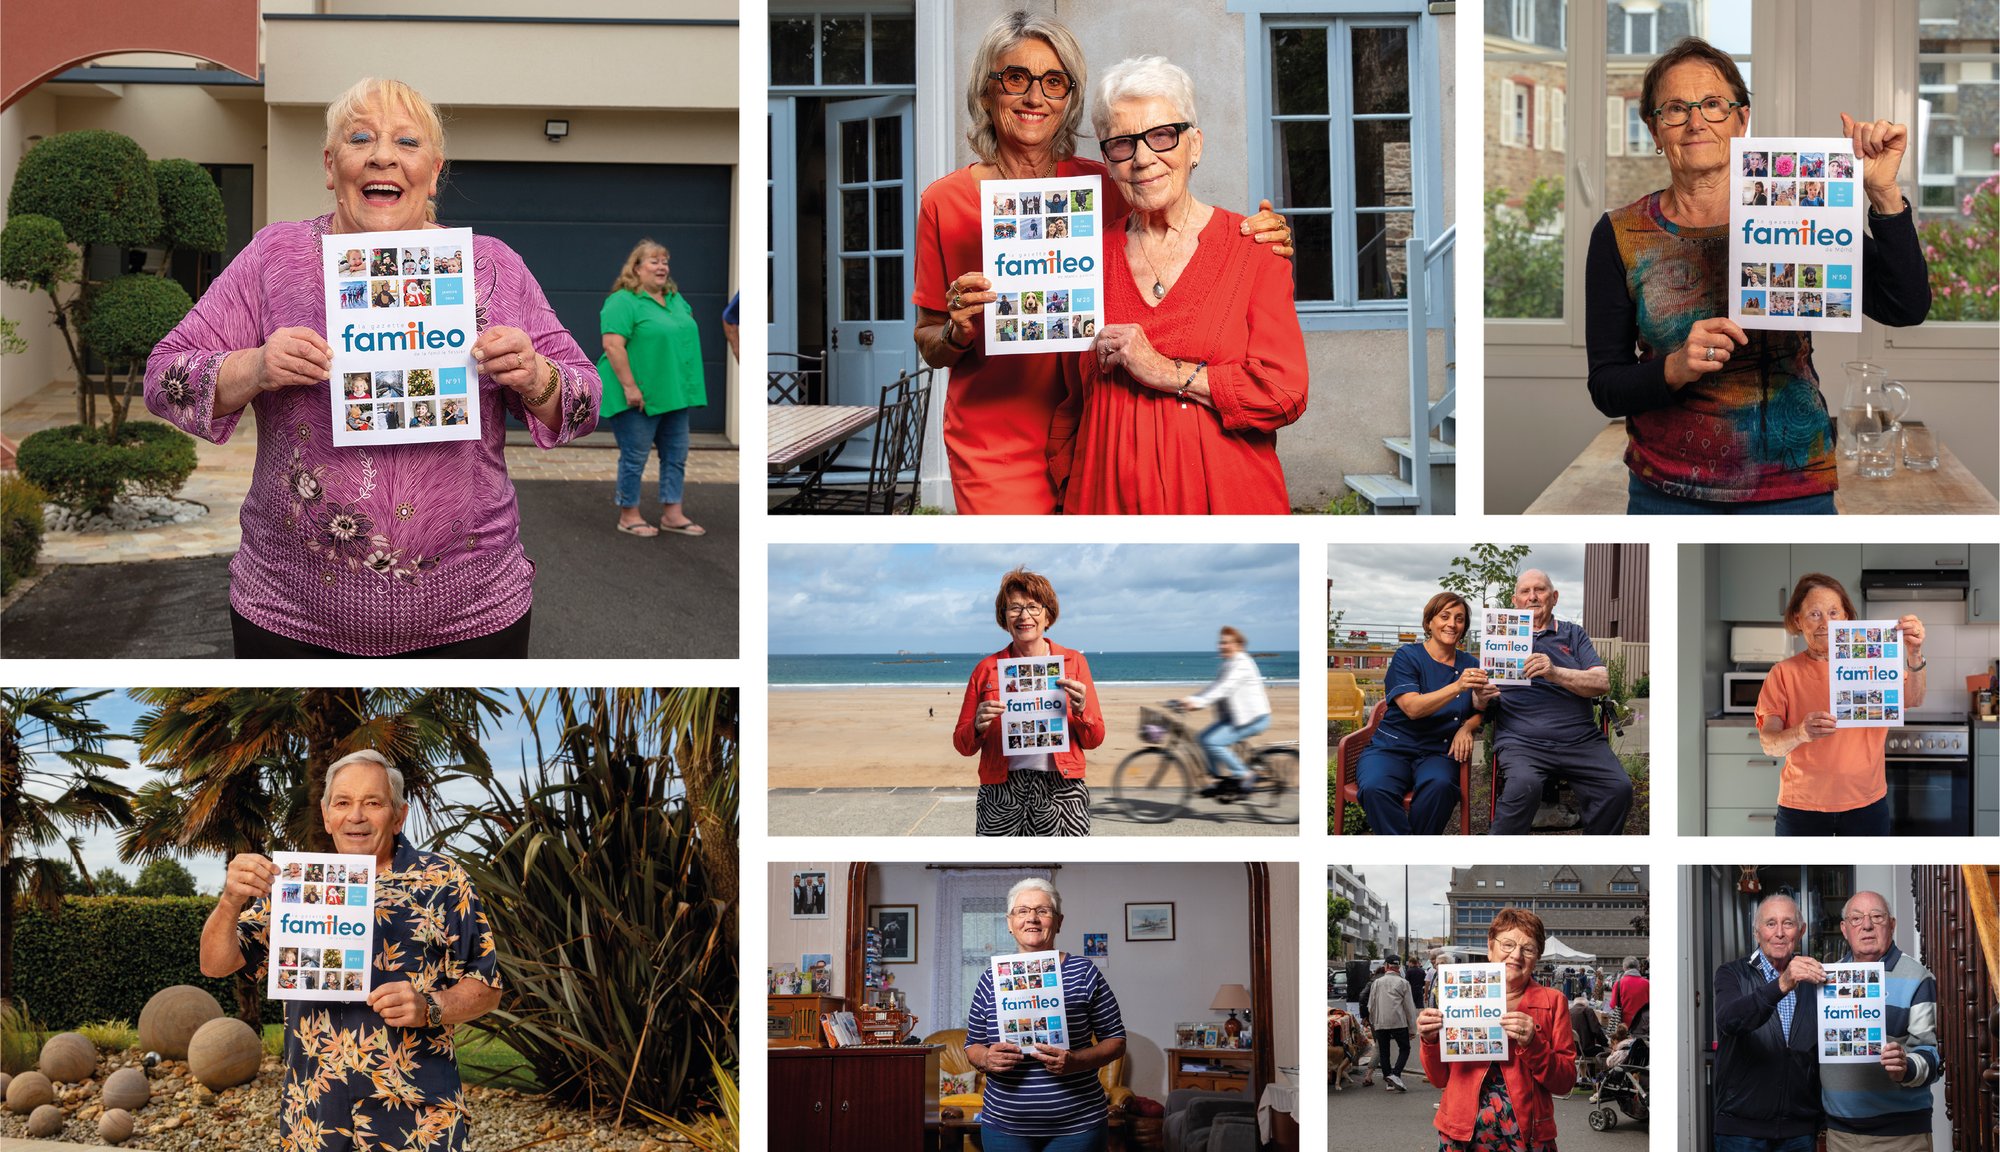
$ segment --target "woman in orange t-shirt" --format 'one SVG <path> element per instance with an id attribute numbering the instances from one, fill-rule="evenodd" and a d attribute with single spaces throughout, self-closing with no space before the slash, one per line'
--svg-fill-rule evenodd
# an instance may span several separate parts
<path id="1" fill-rule="evenodd" d="M 1050 425 L 1064 392 L 1060 354 L 1030 354 L 989 359 L 984 353 L 982 311 L 999 298 L 982 266 L 981 180 L 1106 176 L 1103 164 L 1074 156 L 1087 74 L 1082 50 L 1066 25 L 1049 15 L 1014 12 L 994 22 L 974 53 L 966 98 L 972 124 L 967 140 L 981 161 L 933 182 L 922 195 L 917 231 L 914 301 L 920 311 L 914 337 L 925 364 L 952 370 L 943 409 L 943 430 L 956 506 L 960 513 L 1047 514 L 1056 510 L 1058 496 L 1048 462 Z M 1290 231 L 1265 201 L 1259 213 L 1240 224 L 1240 232 L 1288 257 Z M 1114 181 L 1101 179 L 1101 217 L 1109 226 L 1130 210 Z"/>
<path id="2" fill-rule="evenodd" d="M 1785 616 L 1786 630 L 1805 638 L 1806 650 L 1774 666 L 1763 684 L 1755 715 L 1764 752 L 1785 758 L 1778 789 L 1777 835 L 1888 835 L 1891 830 L 1885 771 L 1885 729 L 1877 727 L 1839 727 L 1831 706 L 1828 648 L 1829 622 L 1855 619 L 1855 607 L 1840 581 L 1818 572 L 1802 576 L 1792 593 Z M 1923 623 L 1913 614 L 1898 620 L 1905 672 L 1902 688 L 1904 714 L 1924 703 L 1927 682 Z"/>

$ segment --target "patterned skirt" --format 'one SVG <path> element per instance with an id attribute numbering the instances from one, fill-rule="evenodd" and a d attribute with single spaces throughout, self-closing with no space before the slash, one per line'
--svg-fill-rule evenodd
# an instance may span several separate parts
<path id="1" fill-rule="evenodd" d="M 1054 771 L 1011 771 L 1005 783 L 979 785 L 976 802 L 976 834 L 980 836 L 1086 836 L 1090 834 L 1089 792 L 1084 779 L 1069 779 Z"/>
<path id="2" fill-rule="evenodd" d="M 1557 1152 L 1555 1142 L 1531 1143 L 1522 1130 L 1506 1088 L 1499 1063 L 1491 1063 L 1480 1088 L 1480 1107 L 1471 1137 L 1468 1141 L 1441 1139 L 1439 1152 Z"/>

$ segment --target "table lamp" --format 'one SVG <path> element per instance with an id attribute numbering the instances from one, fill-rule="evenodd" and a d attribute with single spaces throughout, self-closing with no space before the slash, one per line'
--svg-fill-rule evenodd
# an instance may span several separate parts
<path id="1" fill-rule="evenodd" d="M 1251 1007 L 1250 993 L 1243 984 L 1224 984 L 1219 987 L 1210 1007 L 1211 1011 L 1228 1011 L 1230 1015 L 1224 1026 L 1224 1031 L 1228 1038 L 1227 1047 L 1239 1047 L 1238 1040 L 1243 1026 L 1236 1016 L 1237 1011 L 1247 1012 Z"/>

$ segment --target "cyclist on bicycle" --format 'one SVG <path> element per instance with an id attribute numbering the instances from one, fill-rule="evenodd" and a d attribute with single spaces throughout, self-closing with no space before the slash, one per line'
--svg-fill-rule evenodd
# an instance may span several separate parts
<path id="1" fill-rule="evenodd" d="M 1253 659 L 1245 651 L 1245 636 L 1234 627 L 1224 626 L 1219 633 L 1218 654 L 1222 662 L 1217 678 L 1199 694 L 1178 701 L 1179 706 L 1192 712 L 1220 700 L 1222 716 L 1200 734 L 1199 741 L 1207 755 L 1210 774 L 1218 779 L 1200 794 L 1227 803 L 1254 787 L 1255 772 L 1239 760 L 1231 746 L 1261 733 L 1269 726 L 1272 712 L 1261 674 Z"/>

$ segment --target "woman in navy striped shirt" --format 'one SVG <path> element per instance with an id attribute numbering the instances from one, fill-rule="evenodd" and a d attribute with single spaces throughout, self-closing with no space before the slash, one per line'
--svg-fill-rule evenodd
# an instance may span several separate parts
<path id="1" fill-rule="evenodd" d="M 1096 1072 L 1125 1053 L 1125 1032 L 1115 994 L 1096 967 L 1083 957 L 1063 952 L 1059 958 L 1064 1017 L 1056 1034 L 1044 1033 L 1028 1045 L 1002 1040 L 992 968 L 983 973 L 975 990 L 967 1024 L 967 1058 L 986 1077 L 981 1118 L 983 1152 L 1102 1152 L 1108 1139 L 1108 1100 Z M 1051 951 L 1062 922 L 1060 895 L 1048 881 L 1032 877 L 1015 884 L 1007 899 L 1009 931 L 1023 953 Z"/>

